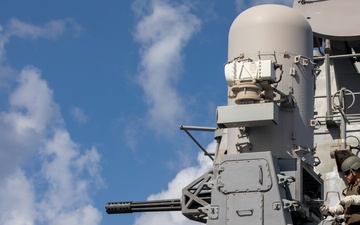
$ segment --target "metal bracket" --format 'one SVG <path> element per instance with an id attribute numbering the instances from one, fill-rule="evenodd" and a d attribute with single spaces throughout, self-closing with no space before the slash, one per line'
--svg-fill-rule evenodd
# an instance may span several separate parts
<path id="1" fill-rule="evenodd" d="M 274 202 L 273 205 L 273 210 L 279 211 L 280 209 L 281 211 L 281 203 L 279 202 Z"/>
<path id="2" fill-rule="evenodd" d="M 216 180 L 212 179 L 212 175 L 210 173 L 209 176 L 209 181 L 204 184 L 209 188 L 213 188 L 215 186 Z"/>
<path id="3" fill-rule="evenodd" d="M 249 142 L 243 142 L 241 143 L 237 143 L 236 146 L 237 151 L 240 153 L 242 152 L 242 148 L 243 150 L 247 145 L 250 152 L 252 149 L 252 144 Z"/>
<path id="4" fill-rule="evenodd" d="M 199 206 L 198 210 L 208 215 L 208 219 L 213 220 L 214 220 L 218 219 L 219 215 L 219 206 L 218 206 L 206 205 L 208 206 L 200 207 Z"/>
<path id="5" fill-rule="evenodd" d="M 282 174 L 277 174 L 278 180 L 278 184 L 280 185 L 284 185 L 284 186 L 289 184 L 293 182 L 295 182 L 295 178 L 292 176 L 286 176 L 285 174 L 281 173 Z"/>
<path id="6" fill-rule="evenodd" d="M 314 128 L 314 129 L 318 129 L 322 126 L 321 125 L 320 121 L 316 119 L 312 119 L 311 121 L 310 119 L 310 126 Z"/>
<path id="7" fill-rule="evenodd" d="M 312 65 L 317 65 L 312 61 L 311 60 L 311 59 L 304 56 L 298 55 L 299 56 L 295 56 L 294 61 L 295 64 L 299 64 L 306 67 L 307 66 L 311 64 Z"/>
<path id="8" fill-rule="evenodd" d="M 282 199 L 283 204 L 284 208 L 284 209 L 288 209 L 290 211 L 298 211 L 301 207 L 300 202 L 295 200 Z"/>

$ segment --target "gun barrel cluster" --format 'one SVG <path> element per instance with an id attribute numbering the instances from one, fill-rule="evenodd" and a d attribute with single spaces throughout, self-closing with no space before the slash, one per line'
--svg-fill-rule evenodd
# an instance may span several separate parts
<path id="1" fill-rule="evenodd" d="M 181 206 L 180 199 L 169 199 L 167 200 L 157 200 L 138 202 L 131 202 L 133 201 L 125 202 L 108 202 L 105 207 L 107 213 L 110 214 L 130 213 L 137 212 L 148 212 L 169 211 L 181 211 Z"/>

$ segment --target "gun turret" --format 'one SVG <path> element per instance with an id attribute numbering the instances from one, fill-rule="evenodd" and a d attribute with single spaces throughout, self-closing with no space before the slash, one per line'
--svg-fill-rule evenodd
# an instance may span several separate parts
<path id="1" fill-rule="evenodd" d="M 155 200 L 151 201 L 135 202 L 130 201 L 128 202 L 108 202 L 105 207 L 107 213 L 110 214 L 132 213 L 135 212 L 148 212 L 169 211 L 181 211 L 181 206 L 180 199 L 169 199 L 167 200 Z"/>

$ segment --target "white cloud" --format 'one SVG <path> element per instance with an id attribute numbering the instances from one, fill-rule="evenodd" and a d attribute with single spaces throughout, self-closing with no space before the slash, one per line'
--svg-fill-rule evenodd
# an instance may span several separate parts
<path id="1" fill-rule="evenodd" d="M 46 190 L 42 196 L 41 201 L 37 202 L 38 210 L 42 214 L 40 219 L 47 221 L 47 224 L 99 224 L 101 217 L 101 213 L 90 204 L 91 200 L 88 194 L 91 185 L 101 181 L 99 178 L 99 164 L 100 156 L 94 148 L 82 154 L 78 146 L 72 142 L 68 133 L 61 129 L 57 129 L 52 139 L 48 140 L 40 154 L 43 159 L 41 174 L 44 182 L 48 183 Z M 82 216 L 92 214 L 90 218 L 95 218 L 91 223 Z M 89 174 L 93 178 L 89 180 Z"/>
<path id="2" fill-rule="evenodd" d="M 176 89 L 176 85 L 181 73 L 182 61 L 183 57 L 182 52 L 187 43 L 191 37 L 200 27 L 200 20 L 190 12 L 188 7 L 184 4 L 177 4 L 164 0 L 152 0 L 147 4 L 140 0 L 133 3 L 133 10 L 137 13 L 140 18 L 135 31 L 135 38 L 141 45 L 141 61 L 139 67 L 139 74 L 138 79 L 145 93 L 146 101 L 150 108 L 148 111 L 149 120 L 149 125 L 158 131 L 163 132 L 164 128 L 168 131 L 179 125 L 180 117 L 183 121 L 186 119 L 184 106 L 185 102 L 181 97 L 181 93 Z"/>
<path id="3" fill-rule="evenodd" d="M 89 119 L 88 118 L 84 112 L 83 109 L 82 109 L 78 107 L 72 107 L 71 109 L 71 113 L 72 117 L 74 120 L 75 121 L 79 123 L 83 124 L 87 123 Z"/>
<path id="4" fill-rule="evenodd" d="M 0 183 L 0 200 L 1 198 L 0 207 L 0 224 L 7 225 L 33 225 L 34 223 L 35 214 L 33 209 L 35 208 L 34 202 L 35 198 L 34 193 L 34 188 L 30 181 L 26 178 L 22 171 L 18 169 L 11 175 L 1 182 Z"/>
<path id="5" fill-rule="evenodd" d="M 0 146 L 0 154 L 8 157 L 1 157 L 3 171 L 0 181 L 3 187 L 0 191 L 1 200 L 0 207 L 0 224 L 50 224 L 57 225 L 62 224 L 66 225 L 79 224 L 99 224 L 101 219 L 101 213 L 91 205 L 91 199 L 89 195 L 90 187 L 94 184 L 101 184 L 99 162 L 101 157 L 95 148 L 83 152 L 78 145 L 71 140 L 68 132 L 64 129 L 57 105 L 53 102 L 52 93 L 45 81 L 41 79 L 39 70 L 32 67 L 26 67 L 19 76 L 19 84 L 10 97 L 10 107 L 9 111 L 1 113 L 0 122 L 1 120 L 0 133 L 8 135 L 0 135 L 1 142 L 6 144 Z M 36 178 L 26 177 L 21 165 L 32 165 L 30 159 L 38 163 L 40 168 L 32 175 Z"/>
<path id="6" fill-rule="evenodd" d="M 38 70 L 31 67 L 27 67 L 21 71 L 18 81 L 18 87 L 14 90 L 9 98 L 9 109 L 0 113 L 0 141 L 2 144 L 0 148 L 0 162 L 2 166 L 2 170 L 0 172 L 0 177 L 15 171 L 20 164 L 29 157 L 36 152 L 46 128 L 50 121 L 56 122 L 59 119 L 56 106 L 52 101 L 52 91 L 48 89 L 47 85 L 44 81 L 40 79 Z"/>
<path id="7" fill-rule="evenodd" d="M 0 113 L 0 200 L 0 224 L 9 225 L 33 225 L 37 224 L 58 225 L 99 225 L 102 217 L 100 211 L 92 206 L 90 192 L 93 188 L 103 185 L 100 175 L 100 164 L 101 156 L 95 148 L 84 150 L 77 144 L 72 141 L 60 114 L 58 105 L 53 101 L 53 92 L 42 78 L 40 70 L 31 66 L 26 66 L 17 76 L 15 89 L 11 90 L 8 99 L 8 107 L 3 109 Z M 0 73 L 7 71 L 2 69 L 7 67 L 13 71 L 6 61 L 5 46 L 14 35 L 26 38 L 33 38 L 44 37 L 53 38 L 63 32 L 60 28 L 62 24 L 49 23 L 43 27 L 25 24 L 13 19 L 3 33 L 0 33 Z M 60 30 L 59 34 L 54 30 Z M 47 30 L 50 34 L 44 34 Z"/>
<path id="8" fill-rule="evenodd" d="M 59 118 L 57 106 L 52 101 L 53 93 L 48 87 L 46 82 L 40 79 L 40 71 L 34 67 L 28 66 L 22 70 L 18 79 L 18 88 L 14 91 L 10 97 L 11 113 L 7 114 L 5 120 L 13 122 L 18 133 L 26 132 L 28 130 L 33 130 L 37 133 L 42 133 L 50 119 L 55 118 Z"/>
<path id="9" fill-rule="evenodd" d="M 208 171 L 209 171 L 212 165 L 212 161 L 208 157 L 204 156 L 203 152 L 199 152 L 197 160 L 197 165 L 183 169 L 177 174 L 173 180 L 169 182 L 167 189 L 155 194 L 149 196 L 147 200 L 170 199 L 175 199 L 181 197 L 182 189 L 188 185 L 193 181 Z M 189 225 L 200 224 L 188 219 L 179 212 L 168 212 L 160 213 L 144 213 L 137 217 L 134 225 L 156 225 L 161 224 L 184 225 Z M 208 152 L 215 152 L 216 145 L 216 141 L 212 141 L 206 148 Z"/>
<path id="10" fill-rule="evenodd" d="M 239 11 L 240 12 L 245 10 L 250 7 L 262 4 L 277 4 L 286 5 L 290 7 L 292 7 L 294 1 L 292 0 L 254 0 L 250 1 L 242 0 L 235 0 L 235 4 L 238 12 Z"/>
<path id="11" fill-rule="evenodd" d="M 69 213 L 62 214 L 51 224 L 54 225 L 66 225 L 71 224 L 75 225 L 79 224 L 86 225 L 96 225 L 100 224 L 101 219 L 101 215 L 99 211 L 97 209 L 90 205 L 85 205 L 85 206 L 76 210 L 72 211 Z"/>
<path id="12" fill-rule="evenodd" d="M 15 18 L 11 18 L 6 28 L 7 35 L 11 36 L 15 36 L 28 39 L 45 38 L 56 39 L 62 35 L 63 35 L 66 30 L 72 30 L 76 36 L 76 34 L 81 31 L 81 27 L 75 22 L 71 19 L 53 20 L 47 23 L 43 26 L 38 26 L 28 23 L 19 20 Z"/>

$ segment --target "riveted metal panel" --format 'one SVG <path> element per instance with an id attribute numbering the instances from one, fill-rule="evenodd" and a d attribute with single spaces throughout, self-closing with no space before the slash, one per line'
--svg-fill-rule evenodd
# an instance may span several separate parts
<path id="1" fill-rule="evenodd" d="M 225 194 L 229 193 L 252 192 L 264 192 L 269 190 L 272 186 L 271 175 L 268 160 L 261 158 L 259 159 L 236 160 L 232 161 L 225 161 L 221 163 L 219 172 L 218 181 L 219 190 Z"/>
<path id="2" fill-rule="evenodd" d="M 254 225 L 262 225 L 264 221 L 264 201 L 263 194 L 258 192 L 253 193 L 244 193 L 232 194 L 228 195 L 227 206 L 227 225 L 249 224 Z"/>

